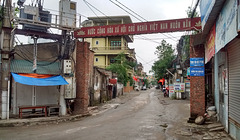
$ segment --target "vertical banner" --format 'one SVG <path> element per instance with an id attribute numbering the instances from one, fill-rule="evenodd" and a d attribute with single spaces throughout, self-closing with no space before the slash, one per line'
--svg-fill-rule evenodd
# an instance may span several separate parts
<path id="1" fill-rule="evenodd" d="M 175 92 L 174 91 L 174 85 L 173 84 L 169 84 L 169 96 L 170 98 L 174 96 Z"/>
<path id="2" fill-rule="evenodd" d="M 215 45 L 216 29 L 216 25 L 215 23 L 211 30 L 207 38 L 207 44 L 205 46 L 205 64 L 210 61 L 210 59 L 214 56 L 215 52 Z"/>

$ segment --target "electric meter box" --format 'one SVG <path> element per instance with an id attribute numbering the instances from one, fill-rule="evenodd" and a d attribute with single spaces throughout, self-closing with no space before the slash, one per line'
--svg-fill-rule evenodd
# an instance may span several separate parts
<path id="1" fill-rule="evenodd" d="M 71 60 L 64 60 L 64 74 L 68 74 L 72 73 L 72 65 L 71 67 L 72 63 L 71 65 Z"/>
<path id="2" fill-rule="evenodd" d="M 77 6 L 76 2 L 75 2 L 68 0 L 60 0 L 59 3 L 59 23 L 62 27 L 75 28 L 76 28 L 76 10 Z"/>

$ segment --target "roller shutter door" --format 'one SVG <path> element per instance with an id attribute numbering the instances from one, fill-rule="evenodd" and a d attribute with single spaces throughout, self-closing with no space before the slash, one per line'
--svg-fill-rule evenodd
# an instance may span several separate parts
<path id="1" fill-rule="evenodd" d="M 229 117 L 232 121 L 233 120 L 239 124 L 240 124 L 240 39 L 236 39 L 231 43 L 229 44 L 228 51 L 228 55 L 229 73 Z"/>

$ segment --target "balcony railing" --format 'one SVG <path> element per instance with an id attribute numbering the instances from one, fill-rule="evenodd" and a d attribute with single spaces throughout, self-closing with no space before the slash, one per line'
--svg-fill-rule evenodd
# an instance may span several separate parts
<path id="1" fill-rule="evenodd" d="M 95 53 L 100 54 L 114 54 L 116 55 L 122 52 L 129 55 L 127 56 L 130 57 L 135 60 L 136 59 L 135 54 L 136 54 L 134 49 L 131 49 L 125 46 L 124 47 L 118 46 L 107 46 L 105 47 L 92 47 L 92 49 Z"/>
<path id="2" fill-rule="evenodd" d="M 128 47 L 114 46 L 108 46 L 104 47 L 92 47 L 93 52 L 94 51 L 98 51 L 109 50 L 129 50 L 129 48 Z"/>

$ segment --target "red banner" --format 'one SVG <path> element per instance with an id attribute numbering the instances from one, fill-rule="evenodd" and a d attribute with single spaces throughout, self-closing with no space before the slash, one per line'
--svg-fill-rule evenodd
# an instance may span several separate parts
<path id="1" fill-rule="evenodd" d="M 205 47 L 205 63 L 209 62 L 212 57 L 214 56 L 215 52 L 215 45 L 216 29 L 216 25 L 215 23 L 211 30 L 207 38 L 207 43 Z"/>
<path id="2" fill-rule="evenodd" d="M 83 27 L 79 29 L 74 32 L 74 37 L 77 38 L 88 38 L 97 37 L 114 36 L 131 35 L 142 34 L 161 33 L 170 32 L 183 31 L 196 30 L 201 29 L 201 20 L 200 16 L 195 18 L 188 18 L 180 19 L 164 20 L 160 21 L 144 22 L 139 23 L 123 24 L 111 25 L 101 26 Z"/>

